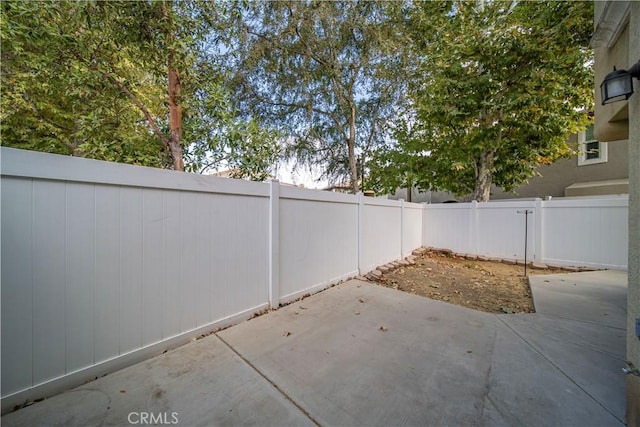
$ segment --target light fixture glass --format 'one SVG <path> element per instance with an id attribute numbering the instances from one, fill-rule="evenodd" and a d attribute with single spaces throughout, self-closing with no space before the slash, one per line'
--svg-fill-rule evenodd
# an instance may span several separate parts
<path id="1" fill-rule="evenodd" d="M 614 66 L 614 70 L 605 77 L 601 85 L 602 105 L 628 99 L 633 94 L 632 75 L 625 70 L 616 70 Z"/>

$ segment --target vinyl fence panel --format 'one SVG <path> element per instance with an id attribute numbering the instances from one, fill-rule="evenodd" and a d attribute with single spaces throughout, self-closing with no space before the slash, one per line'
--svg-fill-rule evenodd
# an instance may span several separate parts
<path id="1" fill-rule="evenodd" d="M 358 242 L 358 207 L 357 198 L 348 195 L 306 190 L 291 187 L 281 186 L 280 201 L 280 291 L 282 303 L 327 285 L 358 274 L 357 246 Z"/>
<path id="2" fill-rule="evenodd" d="M 6 398 L 84 371 L 84 379 L 102 371 L 88 369 L 158 345 L 176 345 L 175 337 L 184 341 L 197 334 L 200 328 L 210 328 L 236 317 L 248 316 L 267 305 L 267 243 L 268 185 L 208 177 L 206 182 L 200 176 L 2 148 L 2 392 L 4 409 Z"/>
<path id="3" fill-rule="evenodd" d="M 544 233 L 544 262 L 561 265 L 581 265 L 598 268 L 627 269 L 628 221 L 628 197 L 620 197 L 594 199 L 552 200 L 543 202 L 544 206 L 543 215 Z"/>
<path id="4" fill-rule="evenodd" d="M 582 266 L 596 268 L 627 269 L 628 219 L 628 195 L 608 197 L 522 201 L 426 205 L 424 209 L 424 245 L 450 249 L 455 252 L 518 260 L 524 259 L 525 210 L 529 210 L 527 225 L 527 260 L 562 266 Z"/>
<path id="5" fill-rule="evenodd" d="M 119 354 L 119 337 L 120 333 L 118 308 L 120 297 L 119 239 L 113 237 L 119 235 L 119 188 L 110 186 L 95 186 L 95 257 L 96 261 L 95 268 L 94 315 L 95 329 L 94 362 L 98 363 L 112 358 Z"/>
<path id="6" fill-rule="evenodd" d="M 423 207 L 424 205 L 416 203 L 403 203 L 402 208 L 403 215 L 402 222 L 402 257 L 406 257 L 410 255 L 413 250 L 421 246 L 422 246 L 423 232 Z"/>
<path id="7" fill-rule="evenodd" d="M 42 382 L 66 374 L 66 311 L 60 308 L 66 307 L 66 272 L 67 261 L 65 255 L 66 250 L 65 231 L 65 204 L 66 200 L 65 185 L 46 181 L 34 181 L 31 195 L 33 202 L 29 212 L 24 212 L 24 217 L 33 217 L 33 265 L 24 267 L 33 269 L 33 333 L 19 339 L 31 339 L 33 347 L 33 383 Z M 3 265 L 1 270 L 10 270 L 23 265 L 20 261 L 17 265 Z M 27 243 L 18 242 L 18 246 Z"/>
<path id="8" fill-rule="evenodd" d="M 242 320 L 263 309 L 324 288 L 398 258 L 422 245 L 422 205 L 301 189 L 273 183 L 256 183 L 11 149 L 1 147 L 2 284 L 2 412 L 25 400 L 43 397 L 136 362 L 216 328 Z"/>
<path id="9" fill-rule="evenodd" d="M 450 249 L 459 253 L 476 253 L 476 232 L 474 207 L 473 203 L 463 204 L 437 204 L 425 206 L 423 228 L 424 238 L 423 242 L 425 246 Z"/>
<path id="10" fill-rule="evenodd" d="M 528 260 L 536 259 L 534 238 L 535 234 L 534 211 L 535 206 L 534 202 L 496 202 L 492 203 L 477 203 L 476 218 L 477 246 L 479 255 L 509 259 L 523 260 L 525 256 L 525 229 L 527 230 L 527 256 Z M 525 211 L 531 212 L 526 216 Z M 525 220 L 528 222 L 525 228 Z"/>
<path id="11" fill-rule="evenodd" d="M 401 229 L 402 211 L 399 202 L 380 199 L 365 198 L 363 202 L 362 211 L 362 222 L 361 227 L 362 237 L 361 256 L 362 256 L 361 265 L 364 273 L 372 270 L 378 266 L 401 258 L 401 244 L 402 234 Z"/>
<path id="12" fill-rule="evenodd" d="M 94 319 L 93 312 L 95 285 L 95 234 L 93 230 L 95 218 L 95 192 L 93 187 L 80 184 L 70 183 L 66 186 L 67 211 L 65 229 L 66 252 L 65 256 L 67 276 L 66 281 L 66 337 L 67 347 L 64 352 L 68 355 L 66 370 L 73 371 L 92 365 L 94 361 Z"/>
<path id="13" fill-rule="evenodd" d="M 527 258 L 552 264 L 579 265 L 601 268 L 626 268 L 628 201 L 626 197 L 590 199 L 427 205 L 294 188 L 277 183 L 255 183 L 10 149 L 1 147 L 1 303 L 2 411 L 28 399 L 40 398 L 136 362 L 216 328 L 245 319 L 269 306 L 273 307 L 403 257 L 421 245 L 448 248 L 456 252 L 515 259 L 524 258 L 524 215 L 517 212 L 529 209 Z"/>
<path id="14" fill-rule="evenodd" d="M 4 396 L 6 390 L 11 391 L 25 389 L 33 385 L 33 369 L 34 357 L 32 339 L 35 318 L 34 311 L 34 268 L 8 268 L 8 266 L 33 265 L 34 256 L 33 203 L 33 182 L 29 180 L 8 178 L 3 180 L 1 191 L 2 220 L 1 229 L 2 264 L 1 309 L 2 340 L 1 353 L 2 368 L 1 383 Z"/>

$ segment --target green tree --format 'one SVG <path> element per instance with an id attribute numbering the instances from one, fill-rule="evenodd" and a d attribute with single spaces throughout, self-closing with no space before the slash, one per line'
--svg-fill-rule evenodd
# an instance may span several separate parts
<path id="1" fill-rule="evenodd" d="M 186 169 L 198 172 L 216 160 L 241 166 L 244 175 L 256 178 L 263 177 L 277 153 L 274 135 L 239 117 L 229 100 L 230 92 L 224 87 L 228 77 L 213 65 L 216 61 L 208 47 L 220 29 L 212 19 L 219 11 L 216 4 L 196 1 L 102 2 L 21 2 L 7 1 L 2 3 L 1 31 L 2 39 L 2 145 L 181 170 Z"/>
<path id="2" fill-rule="evenodd" d="M 164 164 L 168 160 L 160 155 L 161 149 L 152 138 L 146 127 L 139 123 L 140 111 L 122 95 L 120 89 L 87 63 L 97 59 L 95 53 L 102 42 L 104 30 L 93 31 L 94 24 L 89 17 L 99 18 L 104 11 L 96 8 L 89 13 L 90 4 L 39 2 L 3 2 L 1 23 L 2 45 L 2 101 L 1 120 L 3 145 L 29 149 L 151 165 Z M 134 81 L 141 81 L 144 77 L 132 62 L 122 59 L 117 62 L 122 74 Z M 148 80 L 144 88 L 150 99 L 159 100 L 149 92 L 155 87 Z"/>
<path id="3" fill-rule="evenodd" d="M 591 31 L 592 2 L 518 2 L 514 1 L 456 2 L 419 2 L 411 11 L 407 26 L 413 40 L 412 47 L 419 61 L 416 67 L 417 73 L 411 80 L 410 94 L 412 109 L 405 114 L 404 123 L 397 127 L 398 144 L 378 150 L 374 170 L 377 187 L 415 186 L 448 190 L 458 194 L 472 194 L 475 200 L 488 202 L 492 183 L 510 191 L 534 175 L 536 167 L 572 153 L 567 141 L 570 134 L 586 127 L 587 115 L 583 112 L 593 105 L 591 53 L 587 48 Z"/>
<path id="4" fill-rule="evenodd" d="M 243 13 L 237 15 L 241 32 L 237 43 L 239 47 L 235 81 L 239 90 L 242 110 L 287 135 L 288 149 L 300 163 L 325 165 L 327 178 L 333 181 L 348 178 L 353 192 L 359 191 L 364 160 L 369 150 L 385 138 L 387 131 L 386 123 L 393 118 L 395 107 L 401 98 L 402 82 L 392 70 L 399 60 L 393 48 L 398 38 L 397 27 L 392 20 L 397 4 L 380 2 L 275 1 L 266 3 L 249 3 Z"/>

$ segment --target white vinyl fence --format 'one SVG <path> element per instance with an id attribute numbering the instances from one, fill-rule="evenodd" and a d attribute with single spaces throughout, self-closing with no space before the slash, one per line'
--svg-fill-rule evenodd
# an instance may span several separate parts
<path id="1" fill-rule="evenodd" d="M 382 264 L 405 257 L 420 245 L 448 248 L 456 252 L 515 259 L 524 259 L 524 215 L 518 211 L 528 210 L 528 258 L 542 263 L 626 269 L 628 199 L 624 197 L 591 199 L 426 205 L 301 189 L 273 183 L 255 183 L 32 152 L 1 147 L 1 388 L 3 412 L 28 399 L 43 397 L 136 362 L 204 334 L 358 274 L 364 274 Z"/>
<path id="2" fill-rule="evenodd" d="M 559 265 L 614 269 L 627 269 L 628 215 L 628 195 L 607 197 L 552 200 L 518 201 L 426 205 L 424 209 L 423 245 L 450 249 L 456 252 L 499 258 L 523 260 L 525 253 L 525 217 L 527 220 L 527 259 L 540 263 Z M 525 216 L 524 210 L 531 212 Z"/>
<path id="3" fill-rule="evenodd" d="M 3 148 L 1 152 L 1 234 L 2 412 L 8 411 L 13 405 L 51 394 L 135 362 L 266 309 L 320 289 L 406 255 L 422 244 L 422 205 L 295 188 L 274 183 L 255 183 Z"/>

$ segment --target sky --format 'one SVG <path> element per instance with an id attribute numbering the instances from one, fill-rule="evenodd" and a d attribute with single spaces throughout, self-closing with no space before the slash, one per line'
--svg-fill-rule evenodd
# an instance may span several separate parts
<path id="1" fill-rule="evenodd" d="M 322 168 L 315 166 L 310 169 L 306 167 L 294 168 L 295 162 L 293 159 L 289 161 L 281 164 L 275 174 L 276 179 L 283 183 L 292 184 L 299 186 L 302 184 L 305 188 L 314 189 L 323 189 L 329 186 L 327 179 L 318 180 L 322 173 Z"/>

